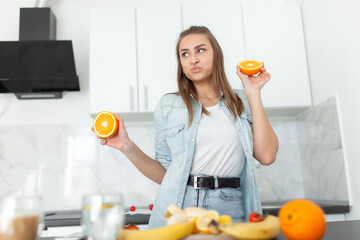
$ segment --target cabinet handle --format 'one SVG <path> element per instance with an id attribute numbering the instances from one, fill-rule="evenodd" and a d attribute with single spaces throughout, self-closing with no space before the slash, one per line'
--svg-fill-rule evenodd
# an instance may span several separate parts
<path id="1" fill-rule="evenodd" d="M 130 85 L 129 88 L 130 96 L 129 94 L 130 98 L 130 110 L 134 110 L 135 106 L 134 101 L 134 89 L 132 85 Z"/>
<path id="2" fill-rule="evenodd" d="M 147 85 L 144 85 L 144 109 L 147 110 L 148 108 L 148 89 Z"/>

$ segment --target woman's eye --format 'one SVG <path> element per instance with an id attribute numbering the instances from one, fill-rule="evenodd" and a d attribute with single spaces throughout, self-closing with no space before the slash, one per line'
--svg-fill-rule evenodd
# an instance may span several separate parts
<path id="1" fill-rule="evenodd" d="M 182 53 L 183 58 L 184 57 L 187 57 L 189 54 L 186 52 Z"/>
<path id="2" fill-rule="evenodd" d="M 206 50 L 204 49 L 198 49 L 199 54 L 200 53 L 202 53 Z"/>

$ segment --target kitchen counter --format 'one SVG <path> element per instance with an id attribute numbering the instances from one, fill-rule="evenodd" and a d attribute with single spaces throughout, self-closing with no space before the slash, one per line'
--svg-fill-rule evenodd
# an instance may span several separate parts
<path id="1" fill-rule="evenodd" d="M 360 233 L 360 220 L 353 220 L 355 221 L 327 222 L 326 232 L 322 240 L 352 240 L 359 239 Z M 222 233 L 218 235 L 190 235 L 182 240 L 235 240 L 227 235 Z M 277 237 L 272 240 L 288 240 L 281 232 Z"/>
<path id="2" fill-rule="evenodd" d="M 317 204 L 324 210 L 325 214 L 334 214 L 347 213 L 350 211 L 350 207 L 348 202 L 346 201 L 335 201 L 325 200 L 307 199 L 312 201 Z M 276 201 L 262 202 L 262 206 L 263 212 L 268 212 L 269 214 L 277 216 L 280 209 L 283 205 L 292 200 L 285 200 L 283 201 Z"/>
<path id="3" fill-rule="evenodd" d="M 65 211 L 53 211 L 45 213 L 44 224 L 44 228 L 46 229 L 49 227 L 72 226 L 80 226 L 81 214 L 80 210 L 67 210 Z M 348 202 L 342 201 L 335 201 L 315 200 L 311 200 L 319 205 L 320 205 L 326 214 L 348 213 L 350 209 Z M 136 224 L 147 224 L 150 217 L 151 211 L 146 208 L 139 208 L 138 207 L 139 211 L 133 212 L 127 212 L 125 215 L 125 223 L 127 224 L 131 223 Z M 263 211 L 268 213 L 272 215 L 277 215 L 280 209 L 287 201 L 283 201 L 263 202 L 262 205 Z"/>
<path id="4" fill-rule="evenodd" d="M 353 221 L 330 222 L 328 221 L 325 236 L 321 240 L 350 240 L 359 239 L 360 233 L 360 220 L 355 220 Z M 220 234 L 218 235 L 190 235 L 182 240 L 232 240 L 234 239 L 224 234 Z M 281 233 L 273 240 L 286 240 L 287 238 Z M 39 238 L 39 240 L 53 240 L 56 238 Z"/>
<path id="5" fill-rule="evenodd" d="M 52 227 L 75 226 L 79 226 L 81 223 L 81 211 L 79 210 L 65 210 L 63 211 L 50 211 L 45 213 L 44 222 L 44 229 L 47 229 L 48 227 Z M 133 213 L 129 213 L 129 212 L 125 214 L 125 224 L 133 223 L 134 224 L 148 224 L 151 212 L 149 211 L 138 211 L 140 212 Z"/>

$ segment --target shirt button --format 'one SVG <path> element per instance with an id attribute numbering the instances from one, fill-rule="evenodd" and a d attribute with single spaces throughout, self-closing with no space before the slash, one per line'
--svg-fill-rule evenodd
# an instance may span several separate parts
<path id="1" fill-rule="evenodd" d="M 178 202 L 177 205 L 180 206 L 180 202 Z"/>
<path id="2" fill-rule="evenodd" d="M 194 142 L 194 139 L 191 139 L 191 142 Z"/>
<path id="3" fill-rule="evenodd" d="M 188 163 L 191 163 L 191 160 L 189 160 Z"/>
<path id="4" fill-rule="evenodd" d="M 186 184 L 186 181 L 184 181 L 183 184 Z"/>

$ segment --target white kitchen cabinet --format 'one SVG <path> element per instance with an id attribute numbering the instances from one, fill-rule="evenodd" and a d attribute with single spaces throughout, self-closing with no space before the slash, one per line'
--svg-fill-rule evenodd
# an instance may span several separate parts
<path id="1" fill-rule="evenodd" d="M 302 109 L 311 106 L 311 99 L 304 40 L 299 3 L 283 3 L 279 4 L 186 4 L 182 6 L 174 5 L 125 6 L 92 10 L 90 16 L 90 110 L 92 115 L 102 110 L 108 110 L 124 115 L 124 113 L 136 113 L 134 119 L 139 118 L 139 113 L 146 113 L 152 119 L 152 113 L 159 98 L 166 93 L 177 91 L 177 66 L 175 49 L 177 40 L 181 30 L 193 25 L 203 25 L 208 27 L 217 39 L 223 50 L 226 74 L 233 88 L 242 88 L 242 84 L 236 73 L 236 66 L 239 61 L 246 59 L 255 59 L 264 62 L 267 69 L 272 75 L 272 79 L 262 90 L 262 97 L 264 105 L 267 110 L 286 110 L 285 114 L 292 110 Z"/>
<path id="2" fill-rule="evenodd" d="M 262 98 L 265 108 L 275 109 L 284 108 L 299 108 L 308 107 L 312 105 L 311 96 L 303 31 L 300 7 L 298 3 L 289 3 L 287 4 L 243 4 L 243 9 L 244 31 L 246 51 L 246 58 L 258 60 L 264 62 L 267 69 L 271 74 L 272 78 L 268 84 L 266 84 L 262 90 Z"/>
<path id="3" fill-rule="evenodd" d="M 90 97 L 90 111 L 92 115 L 104 110 L 120 113 L 121 112 L 138 112 L 137 84 L 136 41 L 135 22 L 135 7 L 128 6 L 119 8 L 102 8 L 92 9 L 90 14 L 89 59 Z"/>
<path id="4" fill-rule="evenodd" d="M 208 27 L 219 43 L 222 49 L 224 55 L 225 71 L 232 88 L 242 88 L 241 82 L 236 73 L 236 65 L 245 58 L 243 30 L 241 11 L 241 4 L 234 5 L 232 4 L 216 4 L 212 5 L 208 4 L 204 5 L 183 5 L 183 24 L 185 29 L 193 25 L 200 25 Z"/>
<path id="5" fill-rule="evenodd" d="M 138 81 L 139 93 L 139 112 L 153 111 L 160 97 L 167 93 L 177 91 L 177 74 L 176 43 L 181 30 L 181 6 L 140 6 L 136 8 L 137 24 Z"/>
<path id="6" fill-rule="evenodd" d="M 113 8 L 93 9 L 90 16 L 90 110 L 92 115 L 102 110 L 106 110 L 118 113 L 128 119 L 136 120 L 140 115 L 132 115 L 127 113 L 150 112 L 154 111 L 156 104 L 161 96 L 167 93 L 177 91 L 177 64 L 175 50 L 177 39 L 181 31 L 181 6 L 125 6 Z M 150 114 L 141 117 L 151 118 Z"/>

